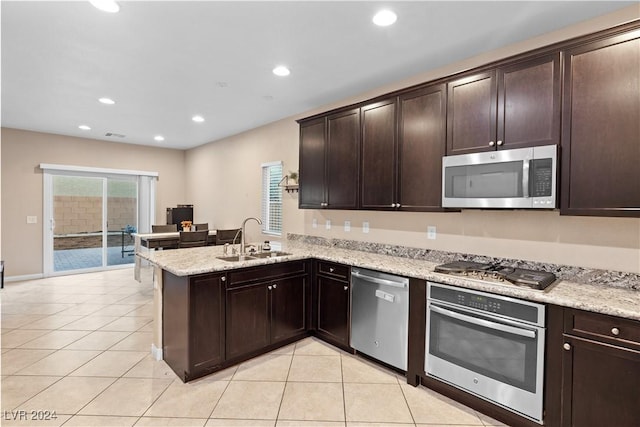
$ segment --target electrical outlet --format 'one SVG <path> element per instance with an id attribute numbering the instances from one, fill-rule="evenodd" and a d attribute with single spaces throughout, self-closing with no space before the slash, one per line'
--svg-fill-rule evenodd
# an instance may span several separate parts
<path id="1" fill-rule="evenodd" d="M 313 218 L 312 221 L 312 228 L 317 228 L 318 226 L 318 222 L 316 218 Z"/>
<path id="2" fill-rule="evenodd" d="M 427 229 L 427 237 L 428 239 L 435 240 L 436 238 L 436 227 L 434 226 L 428 226 Z"/>
<path id="3" fill-rule="evenodd" d="M 330 230 L 331 228 L 331 220 L 329 219 L 327 219 L 325 225 L 326 230 Z"/>
<path id="4" fill-rule="evenodd" d="M 365 233 L 369 233 L 369 222 L 366 221 L 362 223 L 362 232 Z"/>
<path id="5" fill-rule="evenodd" d="M 29 224 L 36 224 L 37 222 L 37 216 L 27 216 L 26 219 L 26 223 Z"/>
<path id="6" fill-rule="evenodd" d="M 351 222 L 349 221 L 344 221 L 344 231 L 346 232 L 350 232 L 351 230 Z"/>

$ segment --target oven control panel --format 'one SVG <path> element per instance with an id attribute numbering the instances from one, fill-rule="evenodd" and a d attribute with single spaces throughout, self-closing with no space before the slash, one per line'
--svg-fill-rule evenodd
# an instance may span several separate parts
<path id="1" fill-rule="evenodd" d="M 512 298 L 489 294 L 477 291 L 443 285 L 429 283 L 429 299 L 433 301 L 442 301 L 457 306 L 470 308 L 489 313 L 493 313 L 516 320 L 528 322 L 536 324 L 539 323 L 539 309 L 538 304 L 529 303 Z"/>

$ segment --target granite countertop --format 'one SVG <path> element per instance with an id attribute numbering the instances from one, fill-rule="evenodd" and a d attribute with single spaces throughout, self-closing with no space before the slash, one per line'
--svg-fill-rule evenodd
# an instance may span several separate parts
<path id="1" fill-rule="evenodd" d="M 218 259 L 223 253 L 223 246 L 210 246 L 186 249 L 158 251 L 140 251 L 137 255 L 178 276 L 183 276 L 214 272 L 302 259 L 314 258 L 354 266 L 372 269 L 408 277 L 428 280 L 533 301 L 552 304 L 632 319 L 640 321 L 640 291 L 633 288 L 618 287 L 601 284 L 564 280 L 559 280 L 543 291 L 520 287 L 510 284 L 491 284 L 474 279 L 455 277 L 433 272 L 434 268 L 439 262 L 367 252 L 330 246 L 317 245 L 294 240 L 288 240 L 282 244 L 282 250 L 292 254 L 275 258 L 258 259 L 238 262 L 229 262 Z"/>

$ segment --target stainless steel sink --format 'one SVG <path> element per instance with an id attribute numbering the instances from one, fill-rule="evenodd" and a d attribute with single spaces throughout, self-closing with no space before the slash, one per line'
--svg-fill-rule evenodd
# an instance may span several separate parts
<path id="1" fill-rule="evenodd" d="M 218 259 L 229 262 L 233 262 L 246 261 L 250 260 L 257 259 L 256 257 L 247 255 L 234 255 L 232 256 L 227 256 L 217 257 Z"/>
<path id="2" fill-rule="evenodd" d="M 292 254 L 290 253 L 278 251 L 272 251 L 270 252 L 264 252 L 251 254 L 251 257 L 263 259 L 266 258 L 272 258 L 290 255 Z"/>

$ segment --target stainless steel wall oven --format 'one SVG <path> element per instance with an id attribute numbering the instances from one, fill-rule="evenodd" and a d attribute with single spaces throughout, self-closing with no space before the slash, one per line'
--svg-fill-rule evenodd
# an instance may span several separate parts
<path id="1" fill-rule="evenodd" d="M 427 319 L 425 371 L 428 376 L 441 380 L 542 424 L 543 416 L 543 391 L 545 324 L 545 307 L 539 304 L 503 296 L 429 282 L 427 297 Z"/>

